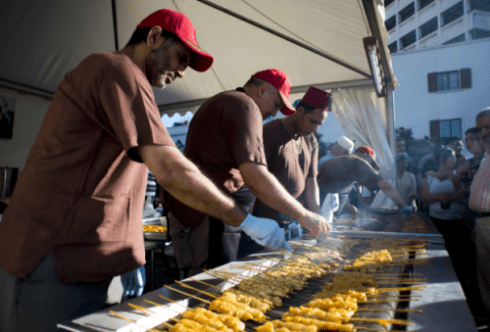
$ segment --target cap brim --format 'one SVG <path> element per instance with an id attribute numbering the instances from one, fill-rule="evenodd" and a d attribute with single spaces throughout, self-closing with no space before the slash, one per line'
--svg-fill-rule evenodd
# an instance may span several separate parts
<path id="1" fill-rule="evenodd" d="M 193 44 L 187 40 L 183 40 L 190 48 L 194 53 L 194 55 L 189 65 L 191 68 L 199 72 L 203 72 L 209 69 L 212 65 L 214 60 L 213 57 L 204 51 L 199 47 Z"/>
<path id="2" fill-rule="evenodd" d="M 295 109 L 289 99 L 287 98 L 279 91 L 280 94 L 285 106 L 279 110 L 285 115 L 291 115 L 295 113 Z"/>

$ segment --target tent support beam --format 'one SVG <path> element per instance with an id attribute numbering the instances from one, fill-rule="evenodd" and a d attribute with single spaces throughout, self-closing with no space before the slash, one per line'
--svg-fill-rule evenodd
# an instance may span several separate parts
<path id="1" fill-rule="evenodd" d="M 277 31 L 263 25 L 257 22 L 251 20 L 243 16 L 233 12 L 225 8 L 215 4 L 207 0 L 196 0 L 198 1 L 241 20 L 253 25 L 261 29 L 271 33 L 290 42 L 295 44 L 316 54 L 336 63 L 353 71 L 366 77 L 371 79 L 372 75 L 331 55 L 327 54 L 309 46 Z"/>
<path id="2" fill-rule="evenodd" d="M 118 51 L 119 51 L 118 38 L 118 32 L 117 25 L 118 27 L 117 20 L 117 15 L 116 4 L 116 0 L 112 0 L 112 10 L 113 22 L 113 26 L 115 45 L 115 50 Z"/>
<path id="3" fill-rule="evenodd" d="M 374 82 L 370 79 L 361 79 L 363 80 L 345 81 L 334 82 L 328 83 L 324 83 L 314 84 L 314 86 L 320 89 L 326 90 L 344 88 L 349 87 L 372 86 Z M 190 109 L 201 105 L 209 98 L 202 98 L 188 101 L 166 104 L 158 105 L 159 110 L 161 115 L 166 114 L 168 111 L 182 109 Z M 300 86 L 293 86 L 291 89 L 291 94 L 298 93 L 306 92 L 311 85 L 302 85 Z"/>

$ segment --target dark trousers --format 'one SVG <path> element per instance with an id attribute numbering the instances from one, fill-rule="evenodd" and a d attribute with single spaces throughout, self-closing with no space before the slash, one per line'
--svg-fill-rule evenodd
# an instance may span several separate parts
<path id="1" fill-rule="evenodd" d="M 468 304 L 473 315 L 481 317 L 485 315 L 483 310 L 483 304 L 478 287 L 477 274 L 477 257 L 476 246 L 472 239 L 472 220 L 462 219 L 443 220 L 431 217 L 432 221 L 445 240 L 445 246 L 451 260 L 454 269 L 467 299 Z"/>
<path id="2" fill-rule="evenodd" d="M 107 300 L 107 293 L 111 280 L 92 283 L 64 284 L 58 282 L 58 276 L 54 257 L 51 252 L 38 264 L 28 277 L 21 279 L 7 273 L 0 267 L 0 332 L 25 332 L 29 331 L 44 332 L 58 331 L 56 324 L 65 321 L 70 320 L 101 310 Z"/>

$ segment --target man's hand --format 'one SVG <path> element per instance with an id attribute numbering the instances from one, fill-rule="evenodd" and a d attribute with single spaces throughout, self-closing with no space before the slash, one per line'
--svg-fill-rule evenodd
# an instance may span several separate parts
<path id="1" fill-rule="evenodd" d="M 242 230 L 248 235 L 256 242 L 261 245 L 265 247 L 275 249 L 279 249 L 284 248 L 291 251 L 292 249 L 287 243 L 285 239 L 284 233 L 284 229 L 280 228 L 277 222 L 274 220 L 266 218 L 259 218 L 248 214 L 246 218 L 238 227 L 238 229 Z"/>
<path id="2" fill-rule="evenodd" d="M 330 229 L 326 219 L 323 217 L 307 210 L 307 214 L 299 220 L 301 226 L 307 229 L 310 233 L 309 235 L 313 237 L 317 237 L 321 235 L 327 235 Z"/>

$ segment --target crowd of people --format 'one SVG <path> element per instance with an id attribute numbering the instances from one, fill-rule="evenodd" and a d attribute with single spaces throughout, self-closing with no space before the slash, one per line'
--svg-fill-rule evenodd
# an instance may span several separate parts
<path id="1" fill-rule="evenodd" d="M 313 237 L 326 236 L 331 226 L 322 210 L 327 205 L 339 215 L 344 210 L 353 211 L 354 194 L 362 187 L 374 192 L 381 190 L 394 202 L 403 216 L 408 217 L 416 210 L 417 191 L 415 177 L 407 172 L 408 157 L 397 140 L 397 188 L 380 175 L 375 152 L 370 146 L 357 146 L 346 137 L 341 137 L 327 155 L 319 161 L 317 140 L 314 134 L 328 116 L 332 101 L 330 93 L 312 86 L 294 106 L 289 100 L 291 85 L 287 74 L 277 68 L 255 72 L 241 87 L 212 96 L 200 107 L 191 121 L 183 155 L 175 145 L 163 124 L 151 88 L 163 88 L 184 75 L 187 66 L 201 73 L 212 67 L 213 57 L 199 47 L 192 22 L 182 13 L 165 9 L 153 13 L 140 22 L 127 45 L 120 51 L 90 55 L 64 77 L 57 89 L 0 224 L 0 331 L 54 331 L 58 322 L 72 319 L 102 309 L 112 277 L 120 275 L 126 295 L 139 295 L 143 292 L 145 255 L 141 221 L 149 171 L 168 198 L 165 202 L 171 237 L 178 267 L 187 277 L 266 248 L 292 250 L 287 241 L 306 232 Z M 489 247 L 490 237 L 490 201 L 486 184 L 490 163 L 485 157 L 477 174 L 479 161 L 490 145 L 490 110 L 477 118 L 477 134 L 472 133 L 474 158 L 466 160 L 461 155 L 460 142 L 452 142 L 451 148 L 436 149 L 423 165 L 419 180 L 419 198 L 429 206 L 430 215 L 447 241 L 448 252 L 455 240 L 455 229 L 446 226 L 445 220 L 456 220 L 460 228 L 468 227 L 468 240 L 475 223 L 466 222 L 466 214 L 476 220 L 476 243 L 467 240 L 467 246 L 477 251 L 480 286 L 490 279 Z M 287 116 L 263 125 L 263 120 L 279 111 Z M 467 260 L 459 259 L 453 254 L 454 265 L 474 266 Z M 460 280 L 474 282 L 475 275 L 459 273 Z M 481 293 L 485 303 L 490 305 L 490 290 Z M 480 176 L 479 186 L 470 185 Z M 480 137 L 483 149 L 477 148 Z M 461 206 L 470 208 L 463 212 Z"/>

